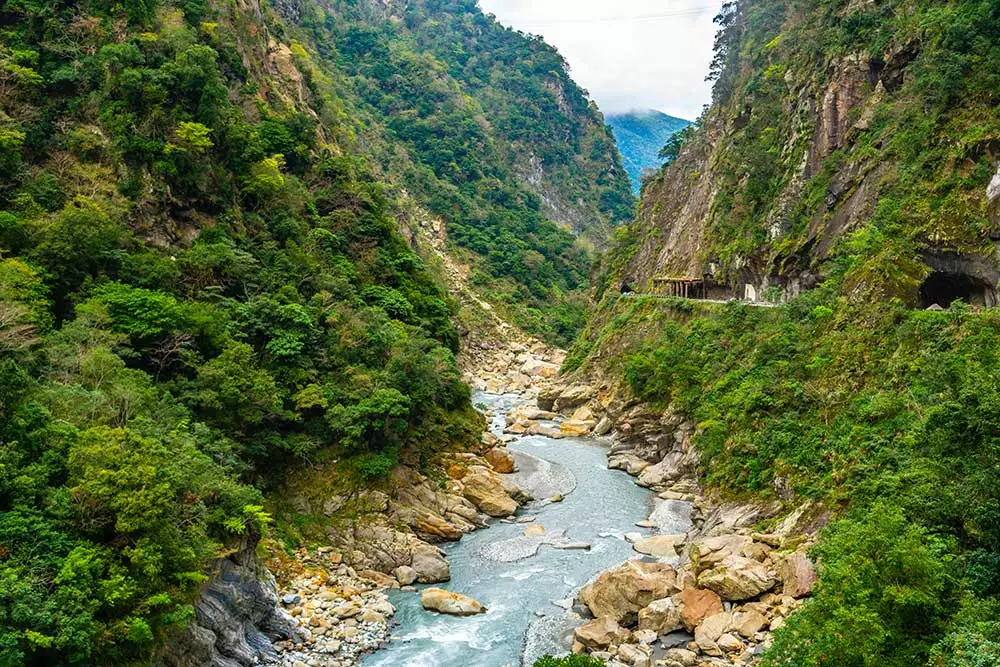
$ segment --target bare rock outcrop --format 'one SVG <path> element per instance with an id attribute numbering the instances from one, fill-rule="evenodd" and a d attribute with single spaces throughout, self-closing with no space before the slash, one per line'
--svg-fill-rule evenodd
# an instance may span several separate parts
<path id="1" fill-rule="evenodd" d="M 231 555 L 217 562 L 195 607 L 195 619 L 186 628 L 169 639 L 161 650 L 157 663 L 170 667 L 248 667 L 277 659 L 277 652 L 272 644 L 274 640 L 303 638 L 293 618 L 279 606 L 276 580 L 255 555 L 256 539 L 248 537 Z"/>

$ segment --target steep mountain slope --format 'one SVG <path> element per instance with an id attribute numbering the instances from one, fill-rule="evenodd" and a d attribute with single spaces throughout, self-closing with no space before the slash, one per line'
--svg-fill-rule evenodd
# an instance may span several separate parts
<path id="1" fill-rule="evenodd" d="M 1000 586 L 996 413 L 1000 326 L 995 308 L 1000 210 L 1000 2 L 973 0 L 950 2 L 745 2 L 726 4 L 716 47 L 714 103 L 673 164 L 647 183 L 636 223 L 619 231 L 607 272 L 594 290 L 601 302 L 564 368 L 597 386 L 614 419 L 626 420 L 638 401 L 660 417 L 666 432 L 651 434 L 644 450 L 656 453 L 677 419 L 690 418 L 701 479 L 722 498 L 768 503 L 824 529 L 813 555 L 823 563 L 816 595 L 780 629 L 763 663 L 801 667 L 869 665 L 964 667 L 997 663 Z M 656 278 L 706 277 L 714 290 L 788 300 L 777 308 L 619 295 L 623 281 L 641 293 L 658 289 Z"/>
<path id="2" fill-rule="evenodd" d="M 656 171 L 664 162 L 658 155 L 671 136 L 689 126 L 691 122 L 654 110 L 647 110 L 608 115 L 607 122 L 614 134 L 623 158 L 624 165 L 630 176 L 634 193 L 638 195 L 641 189 L 643 172 L 647 170 Z"/>
<path id="3" fill-rule="evenodd" d="M 0 665 L 145 665 L 166 633 L 188 622 L 211 563 L 230 556 L 223 571 L 257 572 L 252 548 L 269 518 L 263 500 L 303 469 L 321 469 L 346 485 L 377 486 L 401 458 L 418 467 L 444 450 L 479 444 L 482 426 L 454 360 L 460 339 L 438 261 L 417 242 L 425 227 L 443 229 L 494 301 L 535 329 L 558 339 L 578 326 L 590 259 L 586 244 L 545 216 L 540 193 L 580 207 L 600 225 L 611 226 L 630 202 L 626 183 L 606 129 L 547 48 L 496 27 L 467 3 L 388 8 L 381 3 L 128 0 L 124 2 L 8 2 L 0 6 L 0 535 Z M 576 145 L 560 154 L 514 143 L 513 113 L 476 100 L 493 89 L 449 74 L 452 65 L 419 46 L 405 24 L 411 10 L 431 27 L 443 25 L 508 41 L 510 50 L 549 59 L 523 75 L 523 85 L 550 89 L 555 110 L 540 106 L 543 123 L 532 131 L 560 141 L 568 126 L 579 132 Z M 539 151 L 539 183 L 516 178 L 519 162 L 530 149 Z M 470 42 L 469 55 L 488 62 L 489 52 Z"/>
<path id="4" fill-rule="evenodd" d="M 582 322 L 585 285 L 592 260 L 590 248 L 604 243 L 611 228 L 631 214 L 633 200 L 611 136 L 596 109 L 566 74 L 565 63 L 551 47 L 502 27 L 467 0 L 395 3 L 304 0 L 276 5 L 290 37 L 311 46 L 324 68 L 343 73 L 346 95 L 356 100 L 372 141 L 365 149 L 376 155 L 386 173 L 432 215 L 443 218 L 451 245 L 475 268 L 474 282 L 485 296 L 526 329 L 565 343 Z"/>
<path id="5" fill-rule="evenodd" d="M 635 280 L 645 282 L 658 273 L 701 277 L 714 263 L 719 278 L 736 286 L 753 285 L 758 293 L 773 284 L 790 293 L 816 284 L 833 269 L 829 260 L 846 236 L 867 247 L 868 260 L 861 258 L 851 266 L 851 286 L 917 301 L 920 283 L 931 270 L 954 276 L 991 295 L 999 277 L 991 266 L 998 220 L 987 215 L 984 191 L 996 169 L 1000 132 L 995 93 L 996 75 L 989 71 L 998 47 L 992 37 L 992 3 L 961 3 L 938 10 L 927 5 L 907 10 L 896 4 L 813 2 L 727 5 L 718 51 L 715 103 L 674 167 L 653 180 L 639 216 L 642 238 L 633 238 Z M 894 257 L 897 274 L 878 279 L 879 267 Z"/>

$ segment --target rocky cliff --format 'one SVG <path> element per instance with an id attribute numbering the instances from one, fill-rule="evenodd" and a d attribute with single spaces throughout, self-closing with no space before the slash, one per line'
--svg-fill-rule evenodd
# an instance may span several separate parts
<path id="1" fill-rule="evenodd" d="M 995 89 L 982 63 L 990 56 L 990 42 L 963 39 L 969 30 L 995 34 L 995 8 L 954 8 L 946 19 L 924 4 L 852 2 L 765 3 L 749 1 L 728 4 L 719 18 L 714 102 L 676 162 L 652 179 L 624 250 L 619 276 L 650 288 L 655 276 L 703 277 L 707 273 L 743 297 L 749 284 L 756 294 L 773 285 L 791 297 L 835 274 L 834 259 L 848 251 L 849 241 L 874 243 L 872 232 L 892 237 L 890 253 L 914 259 L 912 264 L 876 287 L 881 293 L 920 302 L 920 284 L 933 273 L 954 284 L 947 295 L 992 304 L 998 280 L 995 243 L 1000 221 L 983 196 L 1000 159 Z M 878 279 L 859 266 L 857 281 L 870 282 Z"/>

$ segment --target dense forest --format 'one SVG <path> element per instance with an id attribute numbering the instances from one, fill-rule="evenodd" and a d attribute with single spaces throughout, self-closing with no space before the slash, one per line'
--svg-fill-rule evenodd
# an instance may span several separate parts
<path id="1" fill-rule="evenodd" d="M 478 439 L 482 427 L 454 362 L 460 339 L 453 321 L 457 305 L 410 237 L 428 215 L 444 217 L 454 247 L 497 302 L 535 332 L 565 341 L 579 325 L 591 256 L 586 244 L 544 212 L 541 197 L 516 170 L 529 152 L 540 160 L 544 186 L 567 201 L 582 201 L 597 225 L 611 226 L 629 214 L 632 199 L 611 136 L 551 48 L 499 27 L 469 3 L 426 3 L 398 15 L 367 3 L 128 0 L 114 3 L 11 0 L 0 9 L 0 665 L 144 665 L 164 633 L 187 622 L 207 565 L 243 535 L 257 534 L 271 521 L 262 498 L 296 467 L 335 459 L 342 474 L 366 483 L 384 477 L 404 450 L 412 461 Z"/>
<path id="2" fill-rule="evenodd" d="M 358 95 L 361 108 L 388 127 L 381 146 L 368 149 L 379 155 L 385 170 L 421 200 L 430 213 L 446 219 L 451 242 L 474 253 L 467 256 L 474 265 L 473 284 L 496 303 L 511 306 L 504 311 L 527 330 L 566 344 L 582 324 L 594 247 L 604 245 L 611 228 L 630 219 L 634 207 L 628 179 L 613 139 L 599 112 L 567 74 L 566 63 L 554 49 L 537 38 L 513 32 L 480 12 L 474 0 L 424 0 L 382 5 L 341 1 L 326 7 L 299 2 L 287 15 L 316 46 L 319 56 L 345 73 L 345 83 Z M 401 146 L 409 155 L 400 161 Z"/>
<path id="3" fill-rule="evenodd" d="M 978 284 L 989 299 L 1000 221 L 988 203 L 987 188 L 1000 160 L 1000 4 L 994 0 L 940 2 L 747 2 L 724 6 L 713 68 L 714 102 L 696 129 L 670 148 L 673 160 L 644 192 L 639 220 L 619 233 L 604 286 L 628 277 L 650 280 L 659 270 L 710 270 L 737 288 L 763 280 L 785 304 L 775 308 L 703 304 L 677 299 L 626 299 L 606 291 L 591 328 L 578 340 L 566 367 L 617 374 L 637 397 L 693 418 L 703 480 L 726 498 L 782 503 L 788 510 L 811 500 L 811 517 L 833 517 L 813 553 L 822 566 L 817 595 L 778 632 L 764 664 L 839 667 L 874 665 L 965 667 L 1000 664 L 1000 511 L 998 383 L 1000 322 L 967 285 Z M 956 288 L 928 310 L 923 297 L 934 275 Z M 700 197 L 705 217 L 685 219 L 675 212 Z M 664 259 L 661 248 L 670 241 L 682 250 Z"/>

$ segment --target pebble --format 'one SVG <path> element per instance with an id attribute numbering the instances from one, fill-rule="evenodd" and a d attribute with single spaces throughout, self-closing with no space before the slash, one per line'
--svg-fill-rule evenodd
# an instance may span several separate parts
<path id="1" fill-rule="evenodd" d="M 303 565 L 314 570 L 308 570 L 290 582 L 281 599 L 300 628 L 301 634 L 296 643 L 285 641 L 274 644 L 281 657 L 278 664 L 282 667 L 354 667 L 360 663 L 361 656 L 376 649 L 388 640 L 388 620 L 396 612 L 385 593 L 371 582 L 358 577 L 354 570 L 341 564 L 341 555 L 328 548 L 301 557 Z"/>

